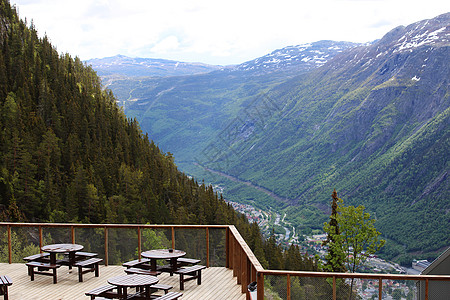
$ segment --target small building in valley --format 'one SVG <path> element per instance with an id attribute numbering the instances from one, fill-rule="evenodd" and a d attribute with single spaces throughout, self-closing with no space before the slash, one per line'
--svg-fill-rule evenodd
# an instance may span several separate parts
<path id="1" fill-rule="evenodd" d="M 425 269 L 421 273 L 421 275 L 450 275 L 450 247 L 446 250 Z M 447 299 L 450 294 L 450 285 L 448 281 L 439 281 L 429 280 L 429 292 L 428 299 Z M 425 299 L 425 281 L 417 282 L 417 291 L 418 295 L 417 299 Z"/>

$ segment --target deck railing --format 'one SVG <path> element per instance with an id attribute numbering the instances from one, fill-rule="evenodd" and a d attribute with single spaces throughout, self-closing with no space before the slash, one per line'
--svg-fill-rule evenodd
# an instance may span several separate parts
<path id="1" fill-rule="evenodd" d="M 445 299 L 446 294 L 439 294 L 450 290 L 450 275 L 416 275 L 314 272 L 272 270 L 265 270 L 255 256 L 236 228 L 231 225 L 167 225 L 121 224 L 31 223 L 10 223 L 2 222 L 0 226 L 0 247 L 7 248 L 7 262 L 12 263 L 15 252 L 25 250 L 16 248 L 26 248 L 29 242 L 39 249 L 46 243 L 62 243 L 67 242 L 84 244 L 86 251 L 95 251 L 104 259 L 105 265 L 121 263 L 125 260 L 139 258 L 142 251 L 148 250 L 149 244 L 156 243 L 169 247 L 187 250 L 188 255 L 201 259 L 206 266 L 222 266 L 233 270 L 233 274 L 241 287 L 242 293 L 246 293 L 248 299 L 252 298 L 246 287 L 252 282 L 257 282 L 257 300 L 262 300 L 266 298 L 287 300 L 303 298 L 316 299 L 348 299 L 348 294 L 342 295 L 342 283 L 349 279 L 366 280 L 377 283 L 378 293 L 378 299 L 383 299 L 384 292 L 389 288 L 384 283 L 392 280 L 413 282 L 413 286 L 417 287 L 417 294 L 420 299 Z M 17 237 L 26 242 L 21 246 L 17 241 Z M 437 281 L 444 286 L 444 290 L 436 285 Z M 310 292 L 315 288 L 321 292 Z"/>

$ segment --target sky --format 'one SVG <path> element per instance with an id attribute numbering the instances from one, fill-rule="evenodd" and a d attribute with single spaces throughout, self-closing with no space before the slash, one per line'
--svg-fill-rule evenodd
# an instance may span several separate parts
<path id="1" fill-rule="evenodd" d="M 68 53 L 73 57 L 77 56 L 84 60 L 114 56 L 119 54 L 133 57 L 160 58 L 188 62 L 199 62 L 217 65 L 239 64 L 262 56 L 280 48 L 323 40 L 359 42 L 368 42 L 381 38 L 390 30 L 401 25 L 405 26 L 418 21 L 431 18 L 450 11 L 450 1 L 446 0 L 273 0 L 78 0 L 10 0 L 11 5 L 16 5 L 21 19 L 27 19 L 28 24 L 32 21 L 40 36 L 46 35 L 60 53 Z"/>

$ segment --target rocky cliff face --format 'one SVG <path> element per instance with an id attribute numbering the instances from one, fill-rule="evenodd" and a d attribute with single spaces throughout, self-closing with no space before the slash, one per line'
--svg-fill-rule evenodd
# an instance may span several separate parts
<path id="1" fill-rule="evenodd" d="M 384 146 L 391 138 L 391 143 L 414 132 L 437 115 L 449 107 L 449 102 L 447 97 L 450 74 L 450 67 L 448 63 L 450 47 L 450 13 L 431 20 L 426 20 L 404 27 L 398 27 L 387 34 L 382 40 L 368 47 L 362 47 L 349 52 L 337 64 L 344 63 L 343 69 L 353 73 L 354 84 L 370 88 L 365 99 L 356 108 L 352 118 L 354 131 L 363 133 L 362 138 L 366 139 L 363 149 L 365 156 L 372 154 L 377 149 Z"/>

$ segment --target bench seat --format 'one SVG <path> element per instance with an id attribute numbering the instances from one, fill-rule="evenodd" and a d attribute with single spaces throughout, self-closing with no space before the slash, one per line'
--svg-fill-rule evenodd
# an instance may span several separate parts
<path id="1" fill-rule="evenodd" d="M 11 278 L 5 275 L 1 275 L 0 278 L 0 295 L 3 295 L 5 300 L 9 299 L 8 298 L 8 286 L 12 285 L 13 282 L 12 282 Z"/>
<path id="2" fill-rule="evenodd" d="M 169 291 L 169 290 L 173 288 L 174 287 L 170 285 L 160 284 L 158 283 L 150 286 L 151 289 L 156 291 L 157 290 L 163 290 L 166 295 Z"/>
<path id="3" fill-rule="evenodd" d="M 176 270 L 175 273 L 176 274 L 180 275 L 180 290 L 184 290 L 184 282 L 189 281 L 195 279 L 197 279 L 197 284 L 200 285 L 201 283 L 201 270 L 205 268 L 206 268 L 206 266 L 200 265 L 195 265 L 190 267 L 182 268 Z M 186 279 L 185 276 L 190 276 Z"/>
<path id="4" fill-rule="evenodd" d="M 60 267 L 62 265 L 56 264 L 45 263 L 43 262 L 32 261 L 25 264 L 28 266 L 28 273 L 31 277 L 31 281 L 34 281 L 34 275 L 37 274 L 51 276 L 53 277 L 53 283 L 56 284 L 57 282 L 57 274 L 56 269 Z M 50 270 L 53 272 L 45 272 L 48 271 Z M 37 270 L 33 269 L 37 268 Z"/>
<path id="5" fill-rule="evenodd" d="M 134 274 L 147 275 L 156 276 L 161 274 L 161 272 L 159 271 L 153 271 L 144 269 L 136 268 L 128 268 L 124 270 L 127 274 Z"/>
<path id="6" fill-rule="evenodd" d="M 94 289 L 90 291 L 85 293 L 86 296 L 90 296 L 91 298 L 91 300 L 96 299 L 99 297 L 107 296 L 111 291 L 112 294 L 114 292 L 112 292 L 116 287 L 113 285 L 106 285 Z M 107 298 L 109 297 L 105 297 Z"/>
<path id="7" fill-rule="evenodd" d="M 26 262 L 35 261 L 44 262 L 48 262 L 49 260 L 50 253 L 42 252 L 44 253 L 40 253 L 33 255 L 28 256 L 23 258 L 23 260 L 28 261 Z"/>
<path id="8" fill-rule="evenodd" d="M 76 252 L 75 253 L 75 257 L 76 259 L 80 259 L 93 258 L 98 256 L 98 253 L 94 253 L 78 251 Z"/>
<path id="9" fill-rule="evenodd" d="M 180 298 L 183 294 L 178 292 L 170 292 L 162 296 L 154 298 L 154 299 L 163 300 L 172 300 Z"/>
<path id="10" fill-rule="evenodd" d="M 189 258 L 181 257 L 177 259 L 177 268 L 184 267 L 182 266 L 194 265 L 198 264 L 202 261 L 199 259 L 195 259 Z"/>
<path id="11" fill-rule="evenodd" d="M 79 268 L 78 269 L 79 278 L 79 282 L 83 282 L 83 280 L 82 275 L 89 272 L 95 272 L 95 277 L 99 277 L 99 263 L 103 261 L 103 259 L 99 258 L 91 258 L 83 261 L 79 261 L 74 265 Z M 85 268 L 88 270 L 83 270 L 83 268 Z"/>
<path id="12" fill-rule="evenodd" d="M 123 263 L 122 266 L 127 267 L 125 268 L 139 267 L 150 262 L 150 260 L 145 258 L 143 258 L 139 260 L 134 260 Z"/>

